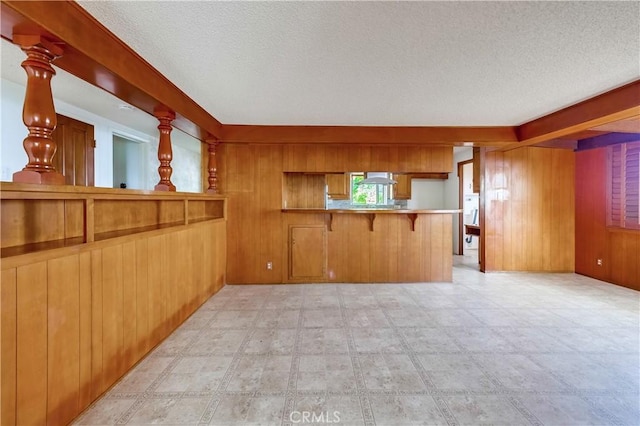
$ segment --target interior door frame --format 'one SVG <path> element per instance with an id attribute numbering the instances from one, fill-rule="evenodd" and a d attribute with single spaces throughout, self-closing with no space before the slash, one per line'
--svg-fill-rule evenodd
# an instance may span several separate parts
<path id="1" fill-rule="evenodd" d="M 469 163 L 473 164 L 473 159 L 469 159 L 457 163 L 458 188 L 459 198 L 459 207 L 462 211 L 458 215 L 459 218 L 458 223 L 459 232 L 458 237 L 458 255 L 463 255 L 464 253 L 463 245 L 464 237 L 464 186 L 464 165 L 469 164 Z"/>

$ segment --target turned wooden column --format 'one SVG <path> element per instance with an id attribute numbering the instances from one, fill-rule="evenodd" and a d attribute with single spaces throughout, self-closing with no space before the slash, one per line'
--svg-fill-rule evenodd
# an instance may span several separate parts
<path id="1" fill-rule="evenodd" d="M 216 153 L 218 144 L 219 144 L 218 140 L 214 138 L 209 138 L 205 141 L 208 145 L 208 181 L 209 185 L 206 193 L 216 194 L 218 193 L 217 160 Z"/>
<path id="2" fill-rule="evenodd" d="M 21 65 L 27 73 L 26 91 L 23 109 L 23 121 L 28 130 L 28 136 L 23 140 L 23 145 L 28 157 L 28 163 L 22 170 L 13 174 L 13 181 L 40 184 L 65 184 L 64 175 L 56 171 L 53 161 L 57 146 L 52 137 L 52 133 L 57 123 L 51 88 L 51 79 L 56 73 L 51 64 L 53 60 L 62 55 L 63 51 L 61 47 L 44 39 L 39 35 L 19 35 L 13 34 L 13 42 L 21 47 L 28 57 Z"/>
<path id="3" fill-rule="evenodd" d="M 172 168 L 170 164 L 172 160 L 172 147 L 170 135 L 173 128 L 171 123 L 175 118 L 174 112 L 162 107 L 158 107 L 154 109 L 154 116 L 161 122 L 158 126 L 160 133 L 158 151 L 158 159 L 160 163 L 158 170 L 160 180 L 154 189 L 160 191 L 176 191 L 176 187 L 172 183 L 170 179 L 172 172 Z"/>

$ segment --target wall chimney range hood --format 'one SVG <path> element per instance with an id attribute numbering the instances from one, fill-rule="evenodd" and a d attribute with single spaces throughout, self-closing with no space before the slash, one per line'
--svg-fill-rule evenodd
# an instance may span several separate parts
<path id="1" fill-rule="evenodd" d="M 396 184 L 397 182 L 389 177 L 391 173 L 381 172 L 366 172 L 366 178 L 357 183 L 360 184 L 381 184 L 385 185 Z"/>

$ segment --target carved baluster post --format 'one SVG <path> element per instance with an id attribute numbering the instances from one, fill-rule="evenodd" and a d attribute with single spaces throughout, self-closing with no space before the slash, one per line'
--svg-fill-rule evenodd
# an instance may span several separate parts
<path id="1" fill-rule="evenodd" d="M 205 140 L 208 145 L 208 180 L 209 186 L 206 192 L 213 194 L 217 194 L 218 190 L 217 163 L 217 159 L 216 155 L 217 147 L 219 143 L 217 139 L 212 137 Z"/>
<path id="2" fill-rule="evenodd" d="M 61 47 L 44 39 L 39 35 L 23 35 L 13 34 L 13 42 L 21 47 L 28 57 L 21 65 L 27 73 L 27 80 L 25 97 L 23 109 L 23 121 L 28 129 L 28 136 L 23 140 L 23 145 L 28 157 L 28 163 L 22 170 L 13 174 L 13 182 L 21 182 L 43 184 L 64 184 L 65 180 L 63 175 L 56 171 L 52 160 L 56 152 L 57 146 L 51 135 L 57 123 L 51 88 L 51 79 L 56 73 L 51 64 L 54 59 L 62 55 L 63 51 Z"/>
<path id="3" fill-rule="evenodd" d="M 158 159 L 160 163 L 158 170 L 160 180 L 154 189 L 160 191 L 176 191 L 176 187 L 172 183 L 170 179 L 172 173 L 172 169 L 170 164 L 172 160 L 172 148 L 170 135 L 173 128 L 171 123 L 175 118 L 174 112 L 162 107 L 158 107 L 154 109 L 154 116 L 161 122 L 158 126 L 160 133 L 158 151 Z"/>

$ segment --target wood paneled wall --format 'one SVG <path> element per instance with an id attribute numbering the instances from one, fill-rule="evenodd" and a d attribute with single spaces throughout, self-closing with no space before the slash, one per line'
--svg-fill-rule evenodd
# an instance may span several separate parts
<path id="1" fill-rule="evenodd" d="M 532 147 L 524 147 L 505 152 L 487 152 L 485 158 L 484 180 L 485 214 L 484 219 L 485 271 L 574 271 L 575 266 L 574 173 L 575 168 L 573 151 Z"/>
<path id="2" fill-rule="evenodd" d="M 66 248 L 3 259 L 1 282 L 1 424 L 5 425 L 52 424 L 67 424 L 181 323 L 203 302 L 223 286 L 226 260 L 226 222 L 221 219 L 182 227 L 150 232 L 87 245 L 80 248 Z"/>
<path id="3" fill-rule="evenodd" d="M 640 231 L 624 230 L 606 227 L 607 177 L 607 148 L 600 148 L 576 152 L 576 211 L 575 215 L 576 227 L 576 272 L 602 280 L 635 289 L 640 291 Z M 602 259 L 602 266 L 597 265 L 597 259 Z"/>
<path id="4" fill-rule="evenodd" d="M 283 172 L 330 172 L 363 171 L 410 172 L 451 172 L 453 167 L 453 147 L 406 146 L 343 145 L 298 144 L 287 144 L 282 147 L 283 153 Z"/>
<path id="5" fill-rule="evenodd" d="M 221 191 L 228 199 L 228 246 L 227 283 L 277 283 L 288 282 L 287 232 L 290 224 L 325 224 L 327 219 L 325 214 L 300 214 L 282 213 L 283 172 L 333 172 L 356 171 L 433 172 L 451 172 L 453 165 L 453 147 L 393 146 L 353 146 L 297 144 L 224 144 L 220 144 L 219 165 Z M 416 222 L 416 232 L 410 232 L 410 223 L 406 216 L 380 215 L 376 216 L 373 233 L 369 231 L 367 218 L 343 215 L 334 219 L 334 231 L 328 233 L 328 257 L 329 279 L 338 282 L 377 281 L 427 281 L 450 280 L 451 249 L 445 244 L 450 244 L 451 224 L 437 223 L 441 219 L 431 218 L 423 220 L 427 215 L 420 215 Z M 439 239 L 430 240 L 430 234 L 423 234 L 429 226 L 447 233 L 442 250 L 449 254 L 442 259 L 431 259 L 424 244 L 439 246 Z M 273 270 L 267 270 L 266 262 L 272 262 Z M 398 252 L 398 244 L 403 244 L 403 250 Z"/>
<path id="6" fill-rule="evenodd" d="M 321 209 L 325 207 L 325 195 L 324 197 L 326 182 L 325 175 L 321 174 L 291 173 L 286 173 L 283 177 L 283 188 L 284 208 L 319 208 Z"/>
<path id="7" fill-rule="evenodd" d="M 333 231 L 328 233 L 329 254 L 328 269 L 329 279 L 338 282 L 412 282 L 441 281 L 450 282 L 452 278 L 452 214 L 420 214 L 415 222 L 415 231 L 411 231 L 410 220 L 406 215 L 377 215 L 373 225 L 374 231 L 370 233 L 368 219 L 360 215 L 335 215 L 333 221 Z"/>

